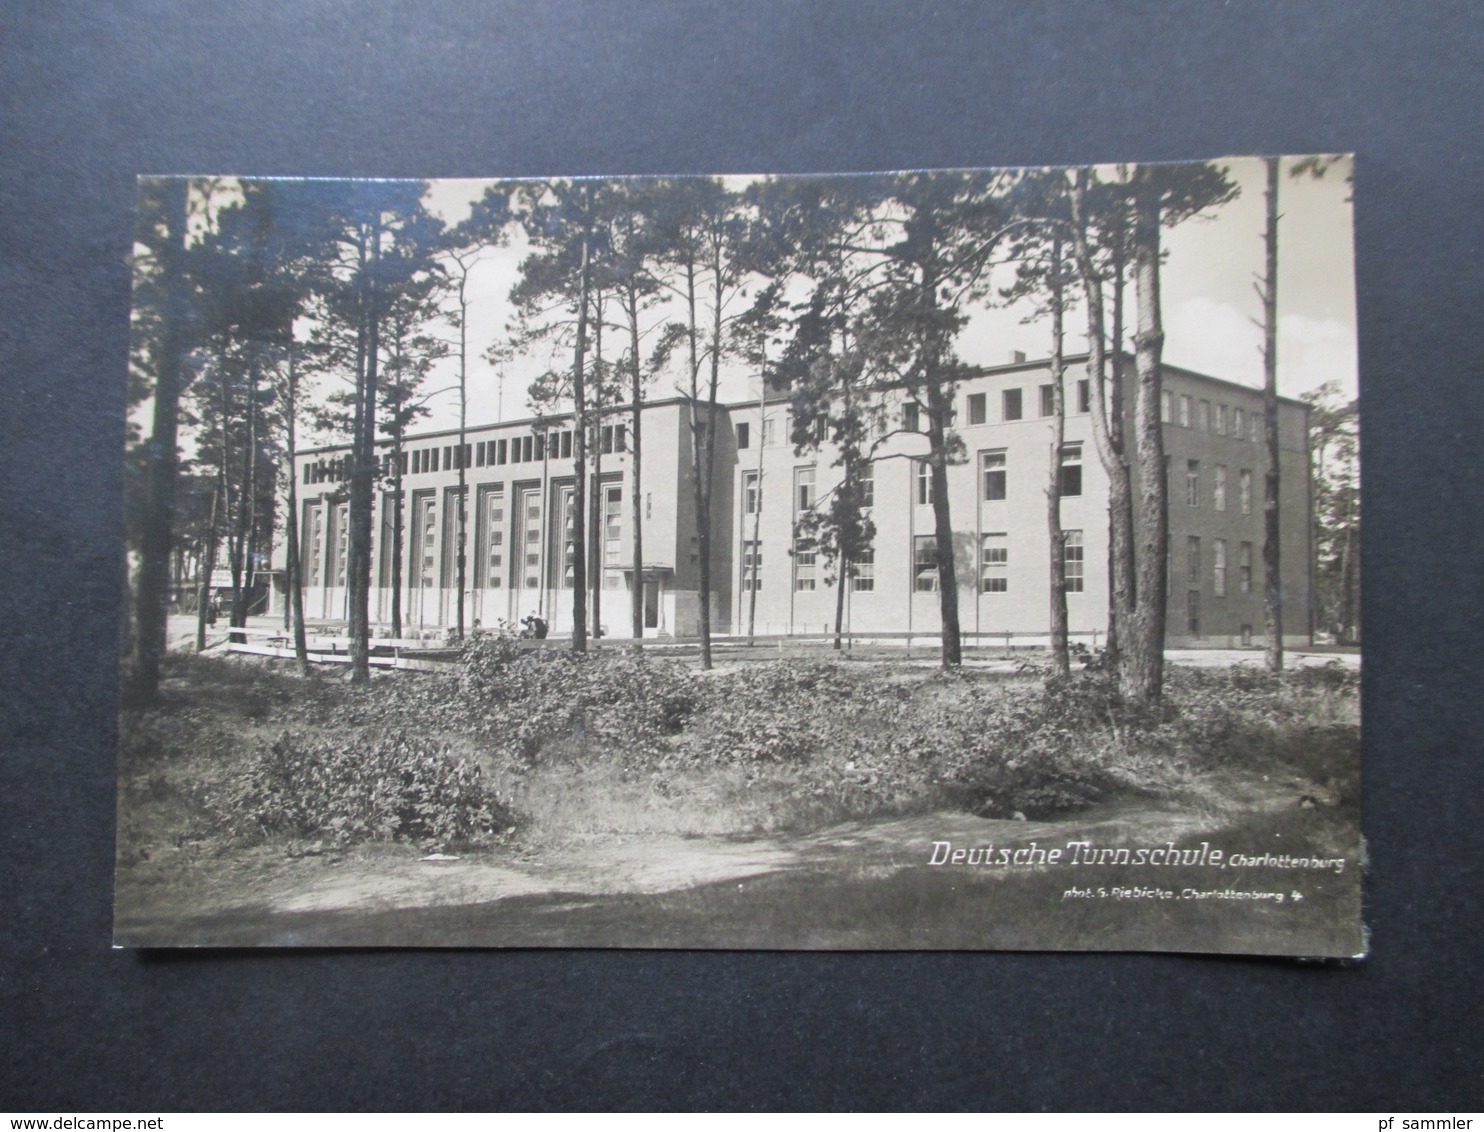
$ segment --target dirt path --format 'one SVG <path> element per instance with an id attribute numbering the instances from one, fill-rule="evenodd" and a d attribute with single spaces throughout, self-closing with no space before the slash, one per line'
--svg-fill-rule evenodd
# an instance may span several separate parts
<path id="1" fill-rule="evenodd" d="M 549 839 L 454 859 L 426 859 L 406 849 L 386 847 L 286 858 L 281 849 L 215 860 L 159 860 L 120 872 L 118 940 L 129 946 L 334 944 L 851 947 L 946 946 L 1057 946 L 1044 927 L 1016 929 L 1015 925 L 1061 916 L 1072 946 L 1159 946 L 1170 915 L 1195 921 L 1189 950 L 1213 950 L 1232 933 L 1230 909 L 1131 917 L 1124 909 L 1057 909 L 1069 881 L 1145 884 L 1150 876 L 1130 871 L 1050 869 L 1033 858 L 1014 870 L 943 866 L 932 861 L 955 848 L 1063 849 L 1070 841 L 1122 846 L 1196 845 L 1231 837 L 1234 816 L 1250 824 L 1279 819 L 1271 832 L 1238 835 L 1244 852 L 1303 847 L 1292 783 L 1255 781 L 1224 786 L 1224 802 L 1126 800 L 1053 821 L 1005 821 L 946 811 L 847 823 L 807 835 L 702 837 L 655 834 Z M 1358 898 L 1358 868 L 1342 885 L 1327 877 L 1311 894 L 1347 906 Z M 1248 917 L 1273 939 L 1273 911 L 1253 909 Z M 1312 953 L 1340 953 L 1348 942 L 1327 943 L 1316 935 Z M 1110 934 L 1108 914 L 1124 926 Z M 1233 883 L 1214 873 L 1203 881 Z M 1180 949 L 1178 932 L 1165 946 Z"/>

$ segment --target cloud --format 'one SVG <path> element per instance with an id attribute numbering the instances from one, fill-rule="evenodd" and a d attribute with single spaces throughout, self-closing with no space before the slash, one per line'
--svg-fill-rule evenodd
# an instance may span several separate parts
<path id="1" fill-rule="evenodd" d="M 1169 363 L 1248 385 L 1260 386 L 1263 380 L 1262 329 L 1233 305 L 1202 297 L 1195 297 L 1167 306 L 1165 313 L 1166 345 L 1164 358 Z M 1327 381 L 1337 381 L 1342 388 L 1353 392 L 1356 388 L 1357 348 L 1351 328 L 1340 320 L 1316 318 L 1301 314 L 1280 315 L 1278 348 L 1280 393 L 1294 397 Z"/>

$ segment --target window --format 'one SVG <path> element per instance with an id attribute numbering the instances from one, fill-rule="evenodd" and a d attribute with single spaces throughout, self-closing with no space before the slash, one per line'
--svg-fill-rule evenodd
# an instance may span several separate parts
<path id="1" fill-rule="evenodd" d="M 1181 395 L 1179 399 L 1179 409 L 1180 413 L 1179 422 L 1182 427 L 1190 428 L 1192 424 L 1193 401 L 1190 395 Z"/>
<path id="2" fill-rule="evenodd" d="M 760 541 L 743 541 L 742 574 L 741 590 L 747 592 L 760 589 L 760 576 L 761 558 Z"/>
<path id="3" fill-rule="evenodd" d="M 852 560 L 853 573 L 852 582 L 852 589 L 856 592 L 874 592 L 875 586 L 874 559 L 874 547 L 869 547 L 859 551 Z"/>
<path id="4" fill-rule="evenodd" d="M 503 583 L 504 517 L 504 503 L 503 484 L 485 494 L 485 552 L 484 581 L 487 589 L 500 589 Z"/>
<path id="5" fill-rule="evenodd" d="M 1242 514 L 1252 514 L 1252 473 L 1250 469 L 1240 469 L 1239 474 L 1239 492 L 1240 510 Z"/>
<path id="6" fill-rule="evenodd" d="M 539 589 L 542 542 L 542 508 L 540 494 L 537 489 L 529 489 L 523 493 L 523 508 L 525 519 L 523 543 L 524 569 L 524 584 L 526 589 Z"/>
<path id="7" fill-rule="evenodd" d="M 936 538 L 932 536 L 916 536 L 914 546 L 914 591 L 924 593 L 938 592 L 938 576 L 936 554 Z"/>
<path id="8" fill-rule="evenodd" d="M 419 566 L 417 581 L 419 588 L 426 589 L 434 586 L 437 545 L 436 536 L 436 517 L 435 500 L 430 493 L 417 501 L 417 518 L 414 530 L 414 554 Z"/>
<path id="9" fill-rule="evenodd" d="M 454 470 L 454 463 L 453 456 L 455 449 L 451 446 L 444 446 L 442 450 L 442 466 L 444 470 Z"/>
<path id="10" fill-rule="evenodd" d="M 1219 512 L 1225 512 L 1227 505 L 1227 466 L 1218 464 L 1214 466 L 1213 479 L 1213 502 L 1215 510 Z"/>
<path id="11" fill-rule="evenodd" d="M 321 579 L 321 567 L 323 552 L 324 520 L 324 508 L 318 504 L 306 506 L 308 535 L 305 540 L 305 561 L 308 567 L 303 571 L 307 576 L 308 585 L 312 587 L 320 585 Z"/>
<path id="12" fill-rule="evenodd" d="M 1245 439 L 1246 427 L 1246 417 L 1245 410 L 1240 407 L 1233 408 L 1231 435 L 1235 438 L 1241 440 Z"/>
<path id="13" fill-rule="evenodd" d="M 761 442 L 764 447 L 771 447 L 775 445 L 775 420 L 771 417 L 765 416 L 761 423 Z"/>
<path id="14" fill-rule="evenodd" d="M 1186 506 L 1194 508 L 1198 508 L 1200 504 L 1200 462 L 1196 460 L 1186 460 Z"/>
<path id="15" fill-rule="evenodd" d="M 622 488 L 617 485 L 603 486 L 603 505 L 604 573 L 603 584 L 605 588 L 618 588 L 622 582 L 622 576 L 618 568 L 621 564 L 621 514 Z"/>
<path id="16" fill-rule="evenodd" d="M 567 459 L 572 457 L 573 441 L 573 430 L 564 430 L 558 434 L 557 443 L 553 446 L 557 453 L 559 459 Z M 540 458 L 542 454 L 538 445 L 537 458 Z"/>
<path id="17" fill-rule="evenodd" d="M 986 423 L 987 408 L 986 403 L 986 394 L 981 393 L 967 395 L 967 408 L 968 424 L 973 425 L 981 425 Z"/>
<path id="18" fill-rule="evenodd" d="M 987 533 L 982 536 L 981 557 L 981 592 L 988 594 L 1006 593 L 1008 589 L 1008 556 L 1007 535 L 1003 533 Z"/>
<path id="19" fill-rule="evenodd" d="M 1068 530 L 1063 533 L 1065 537 L 1064 552 L 1064 573 L 1067 593 L 1083 593 L 1085 585 L 1085 550 L 1082 530 Z"/>
<path id="20" fill-rule="evenodd" d="M 795 590 L 799 592 L 811 592 L 816 590 L 816 569 L 817 551 L 815 541 L 808 539 L 800 539 L 795 542 L 794 566 Z"/>
<path id="21" fill-rule="evenodd" d="M 1163 390 L 1161 397 L 1161 417 L 1162 423 L 1173 424 L 1175 420 L 1175 394 L 1169 390 Z"/>
<path id="22" fill-rule="evenodd" d="M 981 457 L 983 488 L 983 497 L 985 501 L 1002 501 L 1006 499 L 1006 454 L 1004 450 L 984 452 Z"/>
<path id="23" fill-rule="evenodd" d="M 1228 428 L 1228 406 L 1224 404 L 1218 404 L 1216 408 L 1215 425 L 1215 430 L 1217 435 L 1226 436 Z"/>
<path id="24" fill-rule="evenodd" d="M 815 500 L 815 466 L 795 468 L 795 489 L 796 511 L 801 514 L 810 511 Z"/>
<path id="25" fill-rule="evenodd" d="M 430 466 L 424 469 L 434 472 L 440 471 L 439 456 L 439 449 L 435 447 L 425 451 L 430 458 Z"/>
<path id="26" fill-rule="evenodd" d="M 1051 383 L 1039 386 L 1040 408 L 1040 416 L 1049 417 L 1055 415 L 1055 387 Z"/>
<path id="27" fill-rule="evenodd" d="M 508 441 L 502 439 L 497 442 L 497 458 L 496 463 L 499 465 L 505 465 L 508 460 Z"/>
<path id="28" fill-rule="evenodd" d="M 748 449 L 750 446 L 750 424 L 746 422 L 741 422 L 736 426 L 737 442 L 737 446 L 739 450 Z"/>
<path id="29" fill-rule="evenodd" d="M 1083 488 L 1082 445 L 1078 443 L 1063 446 L 1061 450 L 1061 464 L 1059 482 L 1060 494 L 1063 498 L 1081 496 Z"/>
<path id="30" fill-rule="evenodd" d="M 1004 389 L 1002 397 L 1002 420 L 1007 421 L 1021 420 L 1023 415 L 1022 394 L 1022 389 Z"/>
<path id="31" fill-rule="evenodd" d="M 1253 542 L 1244 541 L 1239 546 L 1239 589 L 1241 593 L 1248 594 L 1252 593 L 1253 571 Z"/>
<path id="32" fill-rule="evenodd" d="M 920 406 L 915 402 L 909 402 L 903 408 L 903 430 L 911 432 L 920 431 Z"/>
<path id="33" fill-rule="evenodd" d="M 1085 415 L 1091 411 L 1090 388 L 1090 379 L 1082 379 L 1077 382 L 1076 389 L 1076 413 Z"/>
<path id="34" fill-rule="evenodd" d="M 1187 536 L 1187 579 L 1190 585 L 1198 587 L 1201 579 L 1201 540 L 1199 536 Z"/>
<path id="35" fill-rule="evenodd" d="M 1198 405 L 1197 425 L 1200 430 L 1209 432 L 1211 425 L 1211 403 L 1206 400 L 1201 400 Z"/>
<path id="36" fill-rule="evenodd" d="M 601 433 L 602 454 L 610 454 L 623 451 L 622 434 L 622 426 L 614 425 L 602 426 Z"/>
<path id="37" fill-rule="evenodd" d="M 917 461 L 916 466 L 916 502 L 920 505 L 930 505 L 933 501 L 931 473 L 930 464 L 926 461 Z"/>
<path id="38" fill-rule="evenodd" d="M 349 537 L 349 511 L 348 503 L 339 505 L 335 514 L 335 585 L 342 588 L 346 585 Z"/>
<path id="39" fill-rule="evenodd" d="M 575 489 L 568 487 L 562 489 L 561 499 L 563 522 L 562 540 L 563 550 L 561 587 L 568 589 L 573 587 L 575 579 Z"/>
<path id="40" fill-rule="evenodd" d="M 1226 597 L 1227 543 L 1225 539 L 1213 539 L 1213 597 Z"/>
<path id="41" fill-rule="evenodd" d="M 868 462 L 861 467 L 858 472 L 858 488 L 859 504 L 861 508 L 870 508 L 874 506 L 874 465 Z"/>
<path id="42" fill-rule="evenodd" d="M 532 436 L 525 436 L 522 441 L 522 457 L 524 462 L 530 462 L 542 458 L 543 453 L 536 451 L 536 438 Z"/>
<path id="43" fill-rule="evenodd" d="M 756 471 L 744 472 L 743 483 L 743 514 L 752 515 L 758 512 L 760 505 L 760 492 L 759 473 Z"/>
<path id="44" fill-rule="evenodd" d="M 1190 635 L 1194 637 L 1200 637 L 1200 591 L 1192 589 L 1187 592 L 1187 628 Z"/>

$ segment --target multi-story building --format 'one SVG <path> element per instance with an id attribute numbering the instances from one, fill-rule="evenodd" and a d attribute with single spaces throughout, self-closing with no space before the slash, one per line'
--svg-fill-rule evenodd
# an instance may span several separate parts
<path id="1" fill-rule="evenodd" d="M 393 565 L 398 503 L 383 479 L 375 520 L 372 621 L 390 625 L 394 574 L 399 572 L 403 626 L 428 630 L 456 621 L 458 507 L 466 506 L 465 624 L 490 626 L 540 613 L 558 633 L 571 629 L 573 450 L 571 426 L 527 419 L 466 430 L 462 455 L 456 432 L 425 433 L 404 442 L 400 572 Z M 1049 364 L 1017 357 L 1009 364 L 978 369 L 958 383 L 955 426 L 965 445 L 965 460 L 948 469 L 962 631 L 1024 644 L 1047 639 L 1050 618 L 1047 503 L 1052 459 L 1052 390 Z M 1262 640 L 1262 397 L 1258 390 L 1166 366 L 1163 409 L 1170 519 L 1168 639 L 1171 645 L 1247 645 Z M 719 407 L 711 514 L 712 622 L 715 633 L 816 634 L 834 625 L 838 582 L 796 524 L 810 508 L 825 506 L 841 475 L 829 445 L 796 455 L 786 394 Z M 605 634 L 630 636 L 632 589 L 641 587 L 645 635 L 689 636 L 698 630 L 700 557 L 693 489 L 690 406 L 680 398 L 646 402 L 642 418 L 643 562 L 636 578 L 633 560 L 632 461 L 627 410 L 608 417 L 590 449 L 589 561 Z M 899 397 L 872 459 L 868 499 L 876 533 L 872 550 L 846 580 L 845 623 L 855 635 L 936 633 L 940 618 L 927 438 L 915 431 L 916 406 Z M 1108 623 L 1108 481 L 1094 447 L 1084 360 L 1067 368 L 1061 488 L 1070 631 L 1094 644 Z M 307 617 L 335 621 L 346 616 L 347 506 L 343 480 L 344 448 L 301 452 L 296 458 Z M 1291 645 L 1310 641 L 1310 495 L 1306 405 L 1285 398 L 1280 404 L 1282 555 L 1286 637 Z"/>

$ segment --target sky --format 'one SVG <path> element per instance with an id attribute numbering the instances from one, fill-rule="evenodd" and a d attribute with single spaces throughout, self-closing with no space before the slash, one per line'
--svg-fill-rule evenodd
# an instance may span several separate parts
<path id="1" fill-rule="evenodd" d="M 1259 158 L 1222 159 L 1241 191 L 1234 201 L 1163 232 L 1168 257 L 1161 277 L 1167 363 L 1254 386 L 1262 385 L 1262 306 L 1253 286 L 1264 268 L 1265 166 Z M 1288 177 L 1286 159 L 1280 185 L 1278 369 L 1280 393 L 1293 397 L 1332 380 L 1353 398 L 1357 379 L 1350 160 L 1346 157 L 1319 179 Z M 507 298 L 528 245 L 517 234 L 506 247 L 488 250 L 471 275 L 468 422 L 473 425 L 529 416 L 525 393 L 533 377 L 554 365 L 570 365 L 570 356 L 546 353 L 493 366 L 482 355 L 491 344 L 504 339 L 512 311 Z M 1048 322 L 1025 323 L 1025 308 L 976 310 L 956 346 L 966 363 L 991 365 L 1006 362 L 1017 349 L 1033 359 L 1050 354 Z M 490 182 L 471 180 L 430 181 L 426 204 L 451 225 L 463 219 Z M 457 426 L 457 394 L 446 392 L 430 400 L 431 415 L 418 425 L 419 431 Z M 756 378 L 732 365 L 724 374 L 721 399 L 738 400 L 756 394 Z M 450 358 L 429 382 L 433 390 L 457 383 L 457 365 Z M 1068 318 L 1068 351 L 1085 350 L 1084 338 L 1075 332 L 1084 317 L 1079 310 Z M 669 384 L 654 388 L 651 396 L 662 396 L 672 390 Z M 754 178 L 737 176 L 728 180 L 739 186 Z"/>

